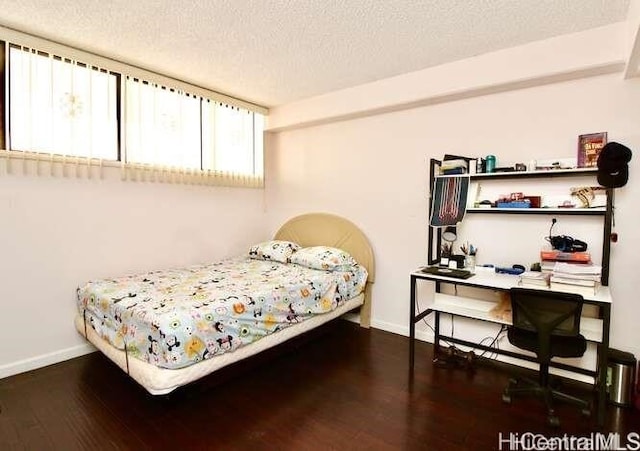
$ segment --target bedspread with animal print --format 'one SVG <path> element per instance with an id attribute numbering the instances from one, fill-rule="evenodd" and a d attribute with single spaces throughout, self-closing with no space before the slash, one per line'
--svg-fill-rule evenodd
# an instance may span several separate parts
<path id="1" fill-rule="evenodd" d="M 129 355 L 163 368 L 181 368 L 249 344 L 263 337 L 313 316 L 330 311 L 363 291 L 367 276 L 366 268 L 354 266 L 352 270 L 331 272 L 313 269 L 298 265 L 241 258 L 235 258 L 211 264 L 94 281 L 78 288 L 78 309 L 85 320 L 100 336 L 118 349 L 126 349 Z"/>

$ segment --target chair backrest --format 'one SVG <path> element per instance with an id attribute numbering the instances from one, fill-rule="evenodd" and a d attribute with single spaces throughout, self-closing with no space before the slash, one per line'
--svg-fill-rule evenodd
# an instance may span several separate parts
<path id="1" fill-rule="evenodd" d="M 551 291 L 519 288 L 512 288 L 510 292 L 512 307 L 513 328 L 536 332 L 545 338 L 552 335 L 567 336 L 579 336 L 580 320 L 584 298 L 579 294 L 555 292 Z"/>

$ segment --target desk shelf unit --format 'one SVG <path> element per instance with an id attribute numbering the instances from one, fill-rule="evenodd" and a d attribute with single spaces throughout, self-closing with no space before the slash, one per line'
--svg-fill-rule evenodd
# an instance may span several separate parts
<path id="1" fill-rule="evenodd" d="M 613 200 L 614 190 L 608 187 L 605 191 L 606 199 L 606 206 L 590 208 L 467 208 L 466 213 L 473 214 L 534 215 L 599 216 L 603 216 L 602 265 L 601 284 L 607 287 L 609 278 L 610 240 L 613 214 Z M 468 175 L 472 181 L 540 179 L 569 179 L 577 177 L 597 177 L 597 168 L 577 168 L 575 169 L 562 169 L 531 171 L 520 171 L 473 174 Z M 442 229 L 428 226 L 428 264 L 432 265 L 438 263 L 441 257 Z M 430 187 L 433 187 L 437 178 L 458 177 L 460 176 L 438 175 L 442 161 L 435 159 L 430 159 Z M 429 201 L 429 211 L 431 211 L 433 200 L 431 191 Z"/>
<path id="2" fill-rule="evenodd" d="M 475 275 L 468 279 L 456 279 L 417 271 L 411 274 L 410 321 L 410 369 L 414 367 L 415 337 L 415 324 L 432 313 L 435 319 L 434 336 L 434 344 L 437 353 L 440 339 L 487 351 L 492 347 L 440 334 L 439 328 L 440 314 L 446 314 L 499 324 L 510 325 L 509 321 L 496 318 L 489 312 L 497 303 L 466 297 L 442 293 L 440 285 L 445 284 L 465 286 L 496 291 L 508 291 L 512 287 L 518 285 L 516 276 L 497 274 L 491 268 L 477 268 Z M 597 367 L 595 371 L 559 363 L 552 364 L 552 366 L 582 374 L 593 376 L 597 391 L 598 407 L 597 416 L 599 425 L 604 424 L 606 404 L 606 373 L 610 331 L 611 297 L 608 285 L 611 235 L 614 190 L 608 187 L 605 191 L 606 197 L 606 206 L 594 208 L 537 208 L 533 209 L 503 208 L 467 208 L 466 212 L 474 214 L 491 214 L 601 216 L 603 220 L 602 263 L 601 289 L 592 296 L 585 296 L 585 304 L 590 304 L 598 308 L 598 318 L 581 317 L 581 332 L 587 340 L 597 344 Z M 575 169 L 487 173 L 468 175 L 472 181 L 483 181 L 502 180 L 515 181 L 525 179 L 552 179 L 561 183 L 567 179 L 578 177 L 595 178 L 598 171 L 594 168 L 579 168 Z M 438 264 L 441 256 L 442 228 L 428 226 L 428 265 Z M 434 282 L 433 300 L 423 311 L 416 311 L 416 286 L 419 280 L 426 280 Z M 436 178 L 453 176 L 437 175 L 443 162 L 431 158 L 430 165 L 430 187 L 434 186 Z M 511 351 L 492 349 L 496 353 L 525 360 L 536 361 L 532 357 Z M 433 204 L 433 192 L 429 194 L 429 212 Z"/>

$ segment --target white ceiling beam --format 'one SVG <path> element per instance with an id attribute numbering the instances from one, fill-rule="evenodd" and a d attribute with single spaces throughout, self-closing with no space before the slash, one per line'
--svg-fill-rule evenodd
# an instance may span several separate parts
<path id="1" fill-rule="evenodd" d="M 624 73 L 624 78 L 627 79 L 640 76 L 640 0 L 631 0 L 630 3 L 627 17 L 627 21 L 629 29 L 629 44 L 628 48 L 629 53 Z"/>
<path id="2" fill-rule="evenodd" d="M 430 68 L 372 82 L 287 104 L 270 109 L 265 131 L 274 132 L 399 111 L 485 95 L 616 73 L 620 78 L 627 61 L 627 22 L 619 22 L 615 24 L 534 42 L 489 53 Z"/>

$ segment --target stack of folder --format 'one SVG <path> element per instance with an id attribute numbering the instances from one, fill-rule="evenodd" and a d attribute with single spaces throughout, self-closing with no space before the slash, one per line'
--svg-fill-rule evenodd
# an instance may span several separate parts
<path id="1" fill-rule="evenodd" d="M 519 276 L 520 284 L 522 286 L 539 289 L 549 287 L 550 274 L 548 273 L 533 271 L 526 271 Z"/>
<path id="2" fill-rule="evenodd" d="M 602 267 L 597 265 L 589 264 L 580 264 L 561 262 L 556 262 L 550 278 L 550 287 L 552 290 L 572 292 L 585 295 L 592 295 L 596 294 L 600 286 Z"/>

